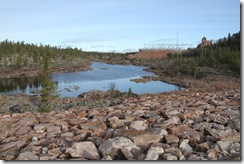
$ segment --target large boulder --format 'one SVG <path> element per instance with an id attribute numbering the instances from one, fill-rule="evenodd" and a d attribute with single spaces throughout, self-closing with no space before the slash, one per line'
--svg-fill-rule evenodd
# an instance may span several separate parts
<path id="1" fill-rule="evenodd" d="M 89 142 L 77 142 L 79 143 L 74 143 L 72 147 L 73 148 L 67 148 L 66 151 L 67 154 L 70 154 L 71 157 L 78 158 L 82 158 L 94 160 L 100 160 L 100 156 L 97 149 L 94 144 L 95 143 Z"/>
<path id="2" fill-rule="evenodd" d="M 141 150 L 141 148 L 135 145 L 130 139 L 123 137 L 115 137 L 117 138 L 113 138 L 109 139 L 101 145 L 99 146 L 99 150 L 103 156 L 104 157 L 109 156 L 113 159 L 121 159 L 125 158 L 125 154 L 124 156 L 122 152 L 130 152 L 132 156 L 132 158 L 136 158 L 136 156 Z M 127 150 L 122 150 L 125 149 Z"/>

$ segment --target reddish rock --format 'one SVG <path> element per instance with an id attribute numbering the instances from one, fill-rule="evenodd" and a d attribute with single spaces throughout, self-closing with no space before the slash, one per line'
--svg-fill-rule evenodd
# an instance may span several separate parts
<path id="1" fill-rule="evenodd" d="M 48 150 L 48 154 L 52 157 L 49 159 L 56 159 L 62 154 L 62 150 L 61 152 L 60 148 L 54 148 L 50 150 Z"/>
<path id="2" fill-rule="evenodd" d="M 88 129 L 92 130 L 100 128 L 100 129 L 104 130 L 108 129 L 107 128 L 106 124 L 102 121 L 91 121 L 84 123 L 79 126 L 83 129 Z"/>
<path id="3" fill-rule="evenodd" d="M 82 111 L 77 114 L 79 118 L 85 118 L 87 116 L 87 112 L 86 111 Z"/>
<path id="4" fill-rule="evenodd" d="M 29 126 L 24 126 L 22 127 L 15 132 L 16 137 L 17 136 L 21 136 L 25 134 L 27 134 L 33 129 Z"/>
<path id="5" fill-rule="evenodd" d="M 17 156 L 16 160 L 39 160 L 39 157 L 33 153 L 31 152 L 23 152 L 25 153 L 20 153 L 18 157 Z"/>
<path id="6" fill-rule="evenodd" d="M 184 124 L 185 125 L 180 125 L 176 127 L 169 128 L 169 133 L 172 134 L 176 135 L 177 137 L 182 138 L 187 135 L 188 126 Z"/>
<path id="7" fill-rule="evenodd" d="M 165 139 L 166 139 L 166 143 L 168 144 L 177 143 L 179 142 L 179 138 L 175 135 L 174 134 L 170 134 L 168 135 L 167 135 Z"/>
<path id="8" fill-rule="evenodd" d="M 150 146 L 150 144 L 156 143 L 160 142 L 163 137 L 158 135 L 147 133 L 146 133 L 139 135 L 135 136 L 131 136 L 130 138 L 137 146 L 148 147 Z"/>

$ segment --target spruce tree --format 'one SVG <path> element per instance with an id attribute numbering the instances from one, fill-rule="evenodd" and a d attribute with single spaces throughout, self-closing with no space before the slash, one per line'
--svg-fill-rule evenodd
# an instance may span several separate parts
<path id="1" fill-rule="evenodd" d="M 50 101 L 52 97 L 57 97 L 59 96 L 56 85 L 51 80 L 50 73 L 48 69 L 49 66 L 48 61 L 48 55 L 44 55 L 43 60 L 43 71 L 42 84 L 42 88 L 41 93 L 42 91 L 41 100 L 41 112 L 46 112 L 50 111 L 49 106 L 49 101 Z"/>

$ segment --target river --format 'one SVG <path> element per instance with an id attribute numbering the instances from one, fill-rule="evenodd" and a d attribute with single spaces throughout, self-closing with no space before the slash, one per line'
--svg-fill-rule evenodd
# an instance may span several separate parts
<path id="1" fill-rule="evenodd" d="M 60 93 L 61 97 L 77 97 L 79 94 L 93 90 L 100 90 L 105 91 L 110 89 L 114 89 L 123 92 L 127 92 L 131 88 L 132 92 L 139 94 L 151 93 L 166 92 L 174 90 L 180 90 L 184 88 L 159 81 L 151 81 L 144 83 L 137 83 L 130 80 L 140 78 L 143 76 L 157 76 L 153 73 L 142 70 L 147 67 L 128 65 L 114 65 L 97 62 L 93 62 L 91 66 L 92 70 L 88 71 L 73 72 L 67 73 L 59 73 L 51 74 L 52 81 L 57 84 L 57 87 Z M 22 93 L 33 94 L 33 91 L 40 90 L 41 88 L 41 77 L 25 77 L 23 78 L 17 78 L 0 80 L 0 94 L 11 94 Z"/>

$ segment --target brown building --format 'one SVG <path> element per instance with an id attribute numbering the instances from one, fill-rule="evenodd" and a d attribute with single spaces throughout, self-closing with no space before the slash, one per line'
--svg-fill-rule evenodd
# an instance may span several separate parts
<path id="1" fill-rule="evenodd" d="M 212 41 L 208 41 L 205 36 L 202 38 L 202 43 L 201 43 L 196 47 L 200 48 L 198 47 L 204 47 L 212 45 Z"/>

